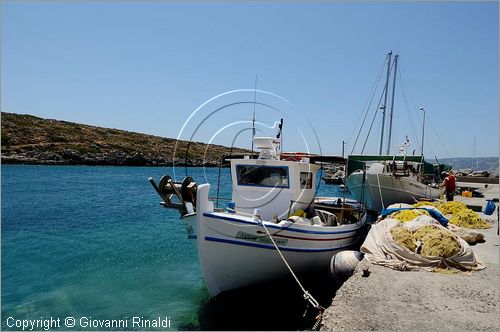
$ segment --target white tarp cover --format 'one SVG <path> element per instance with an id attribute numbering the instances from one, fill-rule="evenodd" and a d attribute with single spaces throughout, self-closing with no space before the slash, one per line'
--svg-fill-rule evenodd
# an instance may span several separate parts
<path id="1" fill-rule="evenodd" d="M 461 249 L 456 255 L 446 258 L 435 256 L 422 256 L 413 252 L 394 241 L 390 232 L 391 228 L 399 226 L 404 227 L 411 231 L 415 231 L 420 227 L 425 225 L 432 224 L 437 226 L 444 230 L 449 231 L 448 229 L 442 226 L 434 218 L 424 215 L 422 215 L 409 222 L 402 223 L 394 219 L 387 219 L 383 220 L 372 227 L 361 247 L 360 251 L 364 253 L 367 260 L 372 263 L 389 267 L 398 270 L 427 270 L 432 271 L 434 268 L 446 266 L 466 270 L 480 270 L 485 268 L 484 263 L 477 257 L 474 254 L 467 242 L 460 238 L 458 239 L 461 245 Z"/>

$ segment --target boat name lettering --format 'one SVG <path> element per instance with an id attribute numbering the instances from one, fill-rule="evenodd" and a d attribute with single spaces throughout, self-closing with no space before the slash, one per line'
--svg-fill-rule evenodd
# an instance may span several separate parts
<path id="1" fill-rule="evenodd" d="M 245 232 L 239 231 L 236 236 L 236 238 L 264 244 L 272 244 L 272 242 L 268 236 L 260 236 Z M 289 240 L 285 239 L 274 239 L 274 242 L 279 246 L 286 246 Z"/>

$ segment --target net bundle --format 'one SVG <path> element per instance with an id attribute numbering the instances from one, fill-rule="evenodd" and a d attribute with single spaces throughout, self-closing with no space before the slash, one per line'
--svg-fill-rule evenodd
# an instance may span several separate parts
<path id="1" fill-rule="evenodd" d="M 472 210 L 466 207 L 468 206 L 461 202 L 452 201 L 443 203 L 422 201 L 417 203 L 413 205 L 414 207 L 429 206 L 434 206 L 444 215 L 451 215 L 449 222 L 457 226 L 465 228 L 472 228 L 483 229 L 492 227 L 492 224 L 480 218 L 480 216 Z M 399 219 L 397 220 L 404 221 Z"/>
<path id="2" fill-rule="evenodd" d="M 419 216 L 425 214 L 425 215 L 429 215 L 428 211 L 422 210 L 412 209 L 414 210 L 403 210 L 396 212 L 395 212 L 390 216 L 393 218 L 401 222 L 405 222 L 410 221 Z"/>
<path id="3" fill-rule="evenodd" d="M 479 217 L 477 213 L 476 213 L 470 209 L 466 209 L 459 211 L 453 215 L 450 219 L 451 223 L 460 227 L 467 228 L 479 228 L 483 229 L 492 227 L 492 224 L 486 222 Z"/>
<path id="4" fill-rule="evenodd" d="M 447 230 L 446 230 L 434 225 L 427 225 L 419 227 L 416 231 L 412 232 L 404 227 L 393 227 L 390 231 L 392 238 L 401 246 L 413 252 L 415 252 L 423 256 L 436 256 L 446 258 L 453 256 L 460 252 L 461 245 L 457 237 Z"/>

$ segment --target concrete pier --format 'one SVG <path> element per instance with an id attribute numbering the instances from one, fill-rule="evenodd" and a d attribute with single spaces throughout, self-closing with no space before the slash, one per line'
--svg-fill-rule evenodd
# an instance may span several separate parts
<path id="1" fill-rule="evenodd" d="M 385 267 L 371 264 L 365 259 L 358 265 L 354 274 L 337 292 L 330 307 L 326 309 L 321 330 L 499 330 L 499 244 L 497 210 L 491 217 L 480 213 L 482 218 L 494 221 L 493 228 L 479 231 L 485 235 L 485 242 L 472 246 L 474 253 L 484 261 L 486 268 L 480 271 L 468 273 L 446 274 L 423 271 L 414 272 L 393 270 Z M 499 198 L 499 184 L 489 184 L 487 189 L 484 184 L 475 184 L 457 183 L 459 185 L 482 188 L 478 190 L 484 193 L 485 198 L 474 198 L 456 197 L 456 200 L 467 204 L 485 206 L 486 199 Z M 367 277 L 363 277 L 363 272 L 366 268 L 370 272 Z"/>

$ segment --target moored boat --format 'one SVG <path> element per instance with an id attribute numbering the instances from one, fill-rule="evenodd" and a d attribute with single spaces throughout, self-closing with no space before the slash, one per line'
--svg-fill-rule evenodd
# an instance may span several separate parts
<path id="1" fill-rule="evenodd" d="M 339 251 L 351 248 L 363 234 L 366 217 L 365 207 L 356 201 L 338 197 L 316 197 L 317 170 L 321 167 L 314 162 L 321 160 L 321 156 L 306 154 L 295 154 L 295 158 L 280 152 L 280 133 L 275 137 L 255 137 L 252 142 L 260 152 L 257 160 L 247 156 L 242 159 L 230 158 L 231 175 L 233 187 L 232 200 L 225 210 L 214 206 L 214 201 L 209 199 L 210 183 L 197 185 L 188 177 L 181 184 L 166 176 L 158 184 L 149 179 L 162 198 L 164 207 L 178 208 L 187 228 L 189 237 L 196 240 L 201 267 L 207 287 L 211 295 L 215 296 L 221 292 L 288 276 L 289 272 L 278 251 L 282 253 L 285 260 L 296 273 L 327 270 L 332 255 Z M 176 196 L 179 202 L 172 202 Z"/>
<path id="2" fill-rule="evenodd" d="M 426 180 L 434 177 L 434 169 L 433 165 L 425 162 L 421 156 L 353 156 L 348 156 L 348 169 L 346 183 L 353 197 L 365 203 L 368 209 L 379 211 L 388 206 L 395 203 L 415 203 L 423 199 L 438 199 L 440 191 L 432 185 L 432 181 Z"/>
<path id="3" fill-rule="evenodd" d="M 414 149 L 412 156 L 407 154 L 407 149 L 410 145 L 408 136 L 403 144 L 396 145 L 399 149 L 399 155 L 391 154 L 391 142 L 393 122 L 396 81 L 399 54 L 395 56 L 391 66 L 392 51 L 387 54 L 387 73 L 385 86 L 383 90 L 384 103 L 380 104 L 382 97 L 377 108 L 381 110 L 382 118 L 379 151 L 379 155 L 348 155 L 347 162 L 345 183 L 351 192 L 352 197 L 364 203 L 368 209 L 379 212 L 384 208 L 395 203 L 414 203 L 424 199 L 437 199 L 440 194 L 438 187 L 441 171 L 450 170 L 450 166 L 440 164 L 434 165 L 425 161 L 423 151 L 425 127 L 425 111 L 423 107 L 418 108 L 423 112 L 422 133 L 422 142 L 420 146 L 420 155 L 416 157 Z M 385 120 L 386 112 L 390 108 L 386 107 L 388 98 L 389 82 L 391 71 L 393 72 L 392 94 L 390 110 L 387 141 L 384 141 Z M 371 125 L 362 150 L 363 154 L 371 128 Z M 383 153 L 384 142 L 388 145 L 385 153 Z"/>

